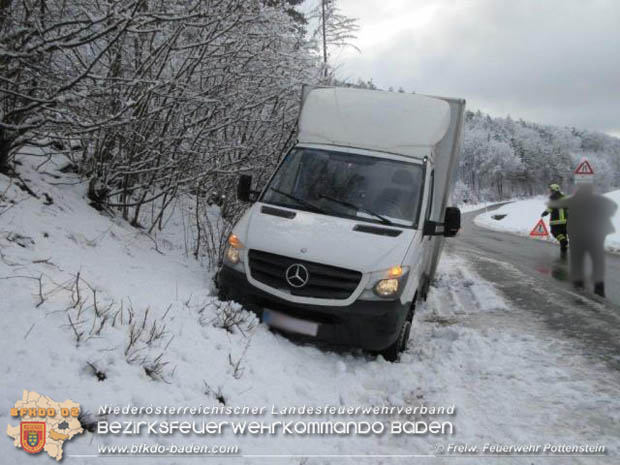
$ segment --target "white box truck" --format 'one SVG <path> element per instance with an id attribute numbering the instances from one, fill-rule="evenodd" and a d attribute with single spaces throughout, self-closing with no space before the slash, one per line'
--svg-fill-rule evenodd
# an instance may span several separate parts
<path id="1" fill-rule="evenodd" d="M 388 360 L 395 360 L 407 344 L 417 299 L 425 298 L 434 275 L 445 237 L 454 236 L 460 227 L 460 211 L 447 206 L 456 176 L 465 104 L 465 100 L 371 90 L 328 88 L 304 88 L 296 144 L 283 159 L 262 191 L 251 191 L 251 176 L 241 175 L 237 197 L 253 203 L 234 227 L 216 280 L 220 297 L 234 300 L 258 312 L 264 322 L 273 327 L 331 343 L 355 346 L 381 354 Z"/>

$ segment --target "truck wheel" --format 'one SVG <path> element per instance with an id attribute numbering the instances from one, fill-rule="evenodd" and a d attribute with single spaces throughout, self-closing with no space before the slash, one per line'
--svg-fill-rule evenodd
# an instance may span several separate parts
<path id="1" fill-rule="evenodd" d="M 221 287 L 222 286 L 217 286 L 217 282 L 215 287 L 217 299 L 221 301 L 226 301 L 230 300 L 225 288 Z"/>
<path id="2" fill-rule="evenodd" d="M 408 320 L 406 320 L 401 328 L 399 335 L 396 341 L 386 349 L 381 352 L 381 354 L 385 359 L 386 361 L 393 362 L 397 361 L 401 352 L 402 352 L 406 349 L 408 341 L 410 334 L 411 326 L 411 322 Z"/>
<path id="3" fill-rule="evenodd" d="M 426 275 L 427 274 L 424 274 L 420 285 L 418 291 L 416 295 L 419 294 L 421 298 L 425 301 L 426 301 L 430 285 L 430 281 Z M 415 299 L 414 302 L 415 304 Z"/>
<path id="4" fill-rule="evenodd" d="M 227 295 L 222 289 L 218 289 L 217 292 L 217 298 L 218 300 L 223 302 L 228 301 L 230 300 Z"/>

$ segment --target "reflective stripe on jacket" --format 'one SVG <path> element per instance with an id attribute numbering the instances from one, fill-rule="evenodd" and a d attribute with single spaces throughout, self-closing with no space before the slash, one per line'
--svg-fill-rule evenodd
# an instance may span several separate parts
<path id="1" fill-rule="evenodd" d="M 567 224 L 567 208 L 551 208 L 550 206 L 547 210 L 550 214 L 550 219 L 549 224 L 553 226 L 554 225 L 563 225 Z M 564 198 L 563 195 L 560 199 Z"/>

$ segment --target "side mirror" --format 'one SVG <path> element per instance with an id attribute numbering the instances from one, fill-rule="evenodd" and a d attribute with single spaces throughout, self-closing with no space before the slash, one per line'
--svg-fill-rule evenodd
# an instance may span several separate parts
<path id="1" fill-rule="evenodd" d="M 445 213 L 445 219 L 443 223 L 436 222 L 428 220 L 424 223 L 423 230 L 423 236 L 435 236 L 454 237 L 458 232 L 461 226 L 461 211 L 456 207 L 447 207 Z"/>
<path id="2" fill-rule="evenodd" d="M 428 220 L 424 222 L 423 231 L 423 236 L 429 236 L 444 235 L 444 224 Z"/>
<path id="3" fill-rule="evenodd" d="M 251 196 L 252 192 L 251 187 L 252 179 L 251 175 L 242 174 L 239 178 L 237 189 L 237 196 L 238 200 L 247 202 L 251 201 Z"/>
<path id="4" fill-rule="evenodd" d="M 445 212 L 444 231 L 444 237 L 453 237 L 457 234 L 461 227 L 461 213 L 459 208 L 455 207 L 447 207 Z"/>

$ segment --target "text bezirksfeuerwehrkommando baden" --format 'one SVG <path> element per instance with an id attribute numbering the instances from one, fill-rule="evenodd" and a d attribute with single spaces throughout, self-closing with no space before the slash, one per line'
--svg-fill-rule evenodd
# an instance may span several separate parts
<path id="1" fill-rule="evenodd" d="M 397 435 L 454 435 L 454 425 L 448 421 L 394 421 L 326 420 L 293 420 L 263 421 L 232 421 L 228 420 L 210 421 L 195 421 L 165 420 L 143 421 L 136 420 L 126 421 L 113 421 L 99 420 L 97 424 L 97 435 L 173 435 L 177 433 L 185 435 L 222 435 L 229 432 L 235 435 L 298 435 L 302 436 L 317 435 L 382 435 L 386 433 Z"/>

